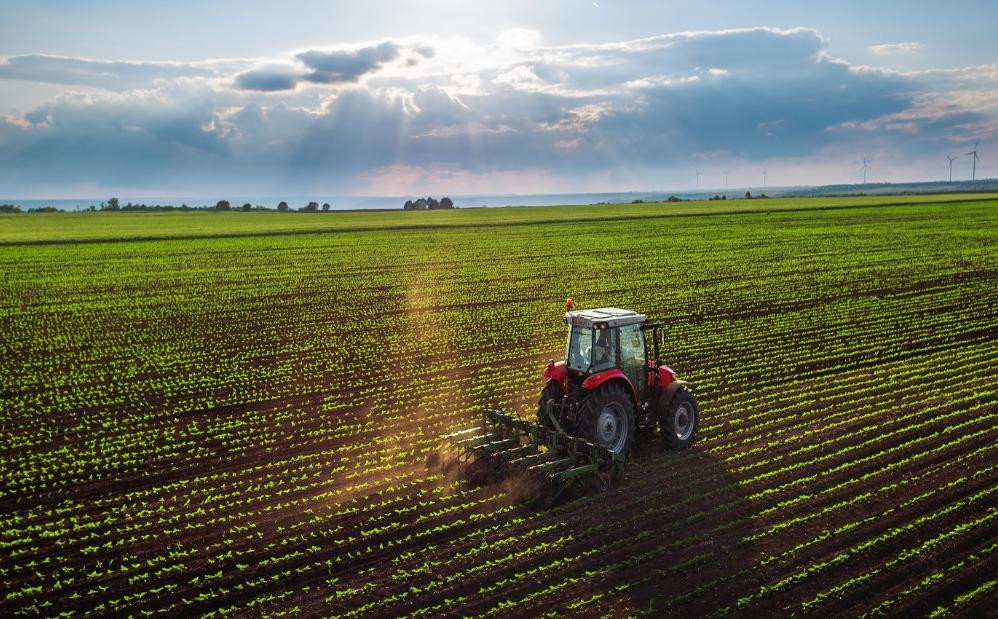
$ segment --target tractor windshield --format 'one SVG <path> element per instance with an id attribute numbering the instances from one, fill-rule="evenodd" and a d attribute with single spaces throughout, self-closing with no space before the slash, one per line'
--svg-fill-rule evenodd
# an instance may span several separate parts
<path id="1" fill-rule="evenodd" d="M 588 369 L 590 365 L 592 342 L 592 330 L 577 326 L 572 326 L 569 331 L 566 350 L 567 366 L 572 369 L 584 371 Z"/>

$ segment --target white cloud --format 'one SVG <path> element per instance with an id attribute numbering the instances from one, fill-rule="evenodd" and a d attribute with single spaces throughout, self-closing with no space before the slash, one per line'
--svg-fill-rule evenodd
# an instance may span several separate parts
<path id="1" fill-rule="evenodd" d="M 497 84 L 508 84 L 523 88 L 527 88 L 544 83 L 537 75 L 532 67 L 520 65 L 500 74 L 491 81 Z"/>
<path id="2" fill-rule="evenodd" d="M 871 51 L 878 55 L 907 54 L 914 54 L 919 53 L 925 48 L 924 44 L 917 42 L 901 42 L 897 43 L 889 43 L 874 45 L 870 47 Z"/>
<path id="3" fill-rule="evenodd" d="M 524 29 L 520 28 L 516 28 L 501 31 L 495 40 L 500 45 L 520 50 L 529 50 L 538 47 L 541 41 L 541 33 L 535 30 Z"/>
<path id="4" fill-rule="evenodd" d="M 35 54 L 19 56 L 0 57 L 0 80 L 19 80 L 81 86 L 90 86 L 110 90 L 121 91 L 149 85 L 159 79 L 174 79 L 182 77 L 197 77 L 208 78 L 214 76 L 232 64 L 223 61 L 195 63 L 171 62 L 144 62 L 101 60 L 74 57 Z"/>

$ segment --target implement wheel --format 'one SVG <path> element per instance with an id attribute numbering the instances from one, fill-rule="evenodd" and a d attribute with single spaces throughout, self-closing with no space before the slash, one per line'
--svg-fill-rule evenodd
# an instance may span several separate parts
<path id="1" fill-rule="evenodd" d="M 619 485 L 623 479 L 623 468 L 621 465 L 614 463 L 601 468 L 593 478 L 593 486 L 596 491 L 601 492 L 606 492 Z"/>
<path id="2" fill-rule="evenodd" d="M 692 392 L 684 388 L 676 392 L 669 402 L 659 408 L 659 422 L 660 432 L 666 445 L 675 449 L 688 447 L 694 442 L 699 424 L 699 409 L 698 404 Z"/>
<path id="3" fill-rule="evenodd" d="M 623 388 L 615 384 L 604 384 L 584 400 L 578 425 L 578 433 L 588 440 L 609 450 L 615 454 L 626 455 L 630 450 L 635 436 L 635 420 L 633 403 Z"/>

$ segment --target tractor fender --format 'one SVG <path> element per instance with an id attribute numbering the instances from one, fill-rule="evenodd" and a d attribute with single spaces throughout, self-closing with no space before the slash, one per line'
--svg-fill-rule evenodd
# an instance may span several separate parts
<path id="1" fill-rule="evenodd" d="M 661 414 L 661 412 L 671 401 L 673 397 L 680 389 L 689 388 L 689 382 L 682 380 L 675 380 L 664 388 L 660 397 L 657 409 L 658 414 Z"/>
<path id="2" fill-rule="evenodd" d="M 612 381 L 621 381 L 627 385 L 626 391 L 631 397 L 637 407 L 638 398 L 634 386 L 628 377 L 620 369 L 614 368 L 587 377 L 582 383 L 582 387 L 587 390 L 594 390 L 606 383 Z"/>
<path id="3" fill-rule="evenodd" d="M 565 361 L 555 362 L 552 359 L 548 364 L 543 372 L 544 377 L 561 383 L 567 376 L 567 367 Z"/>
<path id="4" fill-rule="evenodd" d="M 658 385 L 664 388 L 674 383 L 676 374 L 674 370 L 665 365 L 661 365 L 649 370 L 653 372 L 657 372 L 658 376 Z"/>

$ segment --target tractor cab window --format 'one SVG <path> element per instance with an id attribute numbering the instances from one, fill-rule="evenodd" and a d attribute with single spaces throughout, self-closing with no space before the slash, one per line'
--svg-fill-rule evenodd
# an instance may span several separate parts
<path id="1" fill-rule="evenodd" d="M 616 330 L 607 328 L 593 330 L 577 326 L 573 326 L 569 332 L 566 353 L 567 366 L 571 369 L 587 372 L 597 372 L 612 368 L 617 366 L 616 351 Z"/>
<path id="2" fill-rule="evenodd" d="M 639 392 L 644 388 L 646 355 L 644 334 L 639 325 L 635 324 L 621 327 L 620 332 L 621 368 L 631 380 Z"/>
<path id="3" fill-rule="evenodd" d="M 592 357 L 592 363 L 590 367 L 590 372 L 597 372 L 617 367 L 616 350 L 616 329 L 603 328 L 595 330 Z"/>
<path id="4" fill-rule="evenodd" d="M 571 326 L 569 333 L 566 352 L 567 366 L 572 369 L 584 371 L 589 368 L 592 343 L 592 331 L 588 329 L 576 326 Z"/>

